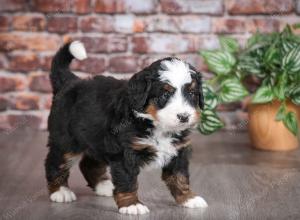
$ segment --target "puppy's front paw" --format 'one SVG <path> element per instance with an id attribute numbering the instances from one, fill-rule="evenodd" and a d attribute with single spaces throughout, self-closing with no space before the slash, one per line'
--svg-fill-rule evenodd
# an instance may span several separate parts
<path id="1" fill-rule="evenodd" d="M 192 208 L 204 208 L 208 207 L 208 205 L 205 200 L 201 197 L 200 196 L 196 196 L 194 197 L 189 199 L 181 205 L 185 206 L 183 207 Z"/>
<path id="2" fill-rule="evenodd" d="M 76 195 L 67 187 L 61 186 L 58 191 L 55 192 L 50 195 L 50 200 L 54 202 L 58 202 L 60 203 L 67 202 L 71 202 L 76 200 Z"/>
<path id="3" fill-rule="evenodd" d="M 131 215 L 145 214 L 150 212 L 147 206 L 143 205 L 144 204 L 137 203 L 137 204 L 126 207 L 121 207 L 119 210 L 120 213 L 125 214 L 133 214 Z"/>

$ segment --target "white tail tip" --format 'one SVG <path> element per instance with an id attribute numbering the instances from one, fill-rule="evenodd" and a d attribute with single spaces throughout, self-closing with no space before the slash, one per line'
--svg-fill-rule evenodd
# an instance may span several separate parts
<path id="1" fill-rule="evenodd" d="M 83 60 L 87 58 L 87 54 L 84 46 L 82 42 L 78 41 L 75 41 L 70 44 L 69 49 L 70 53 L 77 59 L 79 60 Z"/>

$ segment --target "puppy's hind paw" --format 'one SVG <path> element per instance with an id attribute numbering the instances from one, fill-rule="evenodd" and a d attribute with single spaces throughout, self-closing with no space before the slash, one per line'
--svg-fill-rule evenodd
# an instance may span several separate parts
<path id="1" fill-rule="evenodd" d="M 54 192 L 50 195 L 50 200 L 54 202 L 62 203 L 67 202 L 71 202 L 76 200 L 76 196 L 69 188 L 62 186 L 61 186 L 58 191 Z"/>
<path id="2" fill-rule="evenodd" d="M 181 205 L 185 206 L 183 207 L 192 208 L 204 208 L 208 207 L 208 205 L 206 201 L 201 197 L 200 196 L 196 196 L 194 197 L 189 199 Z"/>
<path id="3" fill-rule="evenodd" d="M 134 215 L 145 214 L 150 212 L 147 206 L 144 205 L 140 203 L 137 203 L 137 204 L 126 207 L 121 207 L 119 210 L 120 213 L 123 214 L 130 214 Z"/>
<path id="4" fill-rule="evenodd" d="M 95 193 L 100 196 L 106 196 L 108 197 L 113 196 L 113 192 L 114 186 L 112 182 L 110 181 L 112 180 L 105 180 L 100 182 L 96 185 L 95 189 Z"/>

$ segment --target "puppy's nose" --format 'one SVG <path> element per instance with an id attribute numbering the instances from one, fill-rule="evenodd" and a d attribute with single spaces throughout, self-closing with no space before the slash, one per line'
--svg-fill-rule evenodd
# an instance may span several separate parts
<path id="1" fill-rule="evenodd" d="M 183 113 L 181 114 L 177 114 L 177 117 L 181 123 L 185 123 L 188 122 L 189 118 L 190 115 L 187 113 Z"/>

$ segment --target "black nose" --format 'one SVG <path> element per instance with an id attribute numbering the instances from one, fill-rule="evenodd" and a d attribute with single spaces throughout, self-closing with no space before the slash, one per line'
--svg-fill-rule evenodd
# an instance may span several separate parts
<path id="1" fill-rule="evenodd" d="M 181 123 L 185 123 L 188 122 L 189 118 L 189 114 L 185 113 L 181 114 L 177 114 L 177 117 Z"/>

